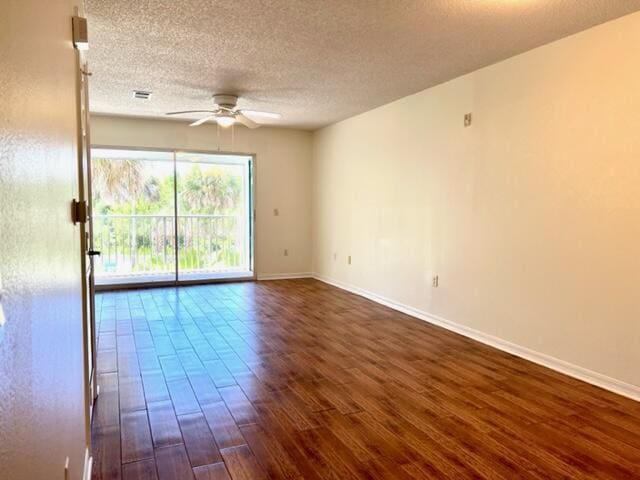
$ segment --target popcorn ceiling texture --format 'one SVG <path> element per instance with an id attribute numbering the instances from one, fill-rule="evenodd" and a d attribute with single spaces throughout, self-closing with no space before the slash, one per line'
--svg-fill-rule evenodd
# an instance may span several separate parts
<path id="1" fill-rule="evenodd" d="M 125 115 L 160 116 L 169 111 L 211 108 L 212 93 L 239 93 L 241 107 L 279 112 L 284 118 L 266 123 L 314 130 L 541 45 L 640 9 L 640 0 L 333 0 L 235 0 L 231 1 L 187 0 L 173 1 L 87 0 L 90 41 L 90 65 L 93 73 L 90 96 L 92 112 Z M 153 91 L 150 101 L 133 100 L 131 92 L 135 89 Z"/>

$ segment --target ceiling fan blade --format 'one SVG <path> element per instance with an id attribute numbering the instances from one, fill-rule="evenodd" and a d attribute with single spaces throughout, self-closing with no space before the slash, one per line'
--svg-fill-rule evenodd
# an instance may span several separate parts
<path id="1" fill-rule="evenodd" d="M 260 125 L 247 117 L 241 113 L 238 113 L 235 117 L 236 121 L 251 129 L 254 129 L 260 127 Z"/>
<path id="2" fill-rule="evenodd" d="M 167 115 L 174 115 L 190 113 L 215 113 L 215 111 L 205 110 L 192 110 L 188 111 L 183 111 L 169 112 L 165 114 Z"/>
<path id="3" fill-rule="evenodd" d="M 209 120 L 216 118 L 216 115 L 210 115 L 205 117 L 204 117 L 190 124 L 189 126 L 198 126 L 208 121 Z"/>
<path id="4" fill-rule="evenodd" d="M 247 110 L 243 109 L 239 111 L 245 115 L 257 117 L 269 118 L 273 119 L 277 119 L 281 118 L 281 114 L 269 112 L 256 111 L 252 110 Z"/>

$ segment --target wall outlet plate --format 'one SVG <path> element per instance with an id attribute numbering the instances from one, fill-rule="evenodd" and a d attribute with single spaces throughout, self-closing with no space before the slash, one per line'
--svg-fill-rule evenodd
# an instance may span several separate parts
<path id="1" fill-rule="evenodd" d="M 472 122 L 472 113 L 466 113 L 464 117 L 464 126 L 467 127 L 471 126 Z"/>

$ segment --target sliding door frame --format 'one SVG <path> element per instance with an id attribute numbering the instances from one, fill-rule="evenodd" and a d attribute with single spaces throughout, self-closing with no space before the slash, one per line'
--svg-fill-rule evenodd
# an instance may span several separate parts
<path id="1" fill-rule="evenodd" d="M 257 154 L 253 153 L 247 153 L 175 148 L 164 148 L 91 144 L 89 150 L 96 149 L 125 150 L 163 152 L 173 154 L 174 170 L 174 223 L 176 271 L 174 280 L 166 281 L 95 285 L 95 291 L 105 291 L 162 287 L 168 287 L 184 285 L 195 285 L 249 281 L 257 280 L 256 265 L 256 244 L 257 240 L 256 217 Z M 249 157 L 250 161 L 248 178 L 250 182 L 249 189 L 249 239 L 251 276 L 247 276 L 186 280 L 179 280 L 178 273 L 179 254 L 178 243 L 177 176 L 177 155 L 180 153 L 202 154 L 207 155 Z"/>

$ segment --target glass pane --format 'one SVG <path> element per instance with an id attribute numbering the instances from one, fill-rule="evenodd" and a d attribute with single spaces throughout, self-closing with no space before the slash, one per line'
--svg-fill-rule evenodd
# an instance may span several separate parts
<path id="1" fill-rule="evenodd" d="M 250 211 L 251 207 L 249 171 L 252 157 L 243 156 L 184 153 L 176 153 L 179 267 L 178 280 L 188 280 L 239 277 L 251 276 Z"/>
<path id="2" fill-rule="evenodd" d="M 174 172 L 173 153 L 167 152 L 111 149 L 92 149 L 93 236 L 95 249 L 101 252 L 100 257 L 94 257 L 96 284 L 142 283 L 175 280 Z"/>

